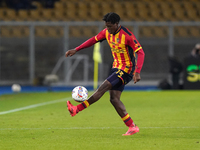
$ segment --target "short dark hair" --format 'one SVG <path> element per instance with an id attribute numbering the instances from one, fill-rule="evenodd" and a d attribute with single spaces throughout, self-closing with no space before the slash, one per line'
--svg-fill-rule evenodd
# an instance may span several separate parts
<path id="1" fill-rule="evenodd" d="M 106 22 L 111 22 L 112 24 L 119 23 L 120 19 L 120 16 L 117 14 L 113 12 L 109 12 L 111 13 L 106 13 L 108 14 L 104 15 L 103 20 Z"/>

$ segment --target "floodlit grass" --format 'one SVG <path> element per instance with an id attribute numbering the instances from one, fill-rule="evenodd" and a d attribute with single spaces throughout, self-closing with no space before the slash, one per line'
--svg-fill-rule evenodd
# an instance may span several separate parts
<path id="1" fill-rule="evenodd" d="M 59 93 L 61 92 L 43 93 L 25 93 L 0 96 L 0 113 L 10 110 L 27 107 L 27 108 L 23 110 L 0 115 L 0 150 L 127 150 L 193 150 L 200 150 L 200 91 L 167 91 L 147 92 L 125 91 L 122 95 L 122 100 L 126 107 L 128 112 L 134 121 L 140 128 L 140 132 L 132 136 L 124 137 L 121 135 L 126 132 L 128 128 L 124 124 L 113 108 L 109 101 L 109 94 L 107 93 L 96 103 L 91 106 L 74 117 L 69 116 L 66 105 L 66 100 L 71 98 L 71 92 Z M 34 105 L 34 108 L 28 108 L 30 105 Z M 72 100 L 71 100 L 73 104 L 79 104 Z M 50 104 L 49 101 L 54 101 L 55 103 Z M 44 104 L 42 106 L 38 105 L 42 103 Z"/>

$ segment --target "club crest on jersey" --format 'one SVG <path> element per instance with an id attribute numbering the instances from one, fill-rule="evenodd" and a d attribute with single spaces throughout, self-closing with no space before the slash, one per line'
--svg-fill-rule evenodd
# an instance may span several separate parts
<path id="1" fill-rule="evenodd" d="M 119 38 L 117 38 L 117 43 L 119 43 Z"/>

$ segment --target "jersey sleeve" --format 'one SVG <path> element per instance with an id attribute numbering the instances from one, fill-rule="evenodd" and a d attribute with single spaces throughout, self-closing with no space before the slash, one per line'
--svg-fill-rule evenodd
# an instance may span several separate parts
<path id="1" fill-rule="evenodd" d="M 145 54 L 143 50 L 144 49 L 141 49 L 136 52 L 137 56 L 137 61 L 136 72 L 139 73 L 140 73 L 144 62 Z"/>
<path id="2" fill-rule="evenodd" d="M 141 45 L 140 44 L 134 36 L 130 36 L 127 41 L 128 45 L 134 50 L 134 52 L 140 51 L 138 50 L 142 49 Z"/>
<path id="3" fill-rule="evenodd" d="M 98 42 L 100 42 L 106 39 L 106 30 L 108 29 L 105 29 L 100 32 L 95 36 L 95 40 Z"/>
<path id="4" fill-rule="evenodd" d="M 134 51 L 137 55 L 137 59 L 136 72 L 139 73 L 140 73 L 143 65 L 144 61 L 145 54 L 140 44 L 134 36 L 130 36 L 128 39 L 127 43 Z"/>
<path id="5" fill-rule="evenodd" d="M 75 48 L 77 51 L 78 51 L 91 46 L 98 42 L 100 42 L 106 39 L 105 32 L 106 34 L 105 30 L 106 31 L 105 29 L 103 30 L 98 34 L 95 36 L 94 36 L 83 43 L 79 46 Z"/>

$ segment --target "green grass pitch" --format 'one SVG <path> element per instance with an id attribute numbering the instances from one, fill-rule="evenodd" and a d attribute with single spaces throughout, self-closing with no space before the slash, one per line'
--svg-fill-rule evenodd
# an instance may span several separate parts
<path id="1" fill-rule="evenodd" d="M 71 99 L 71 92 L 28 93 L 23 93 L 0 96 L 0 150 L 133 150 L 200 150 L 200 91 L 124 91 L 122 95 L 121 99 L 125 105 L 127 110 L 131 117 L 140 129 L 140 132 L 134 135 L 126 137 L 121 136 L 128 129 L 117 114 L 109 101 L 109 94 L 108 92 L 97 102 L 81 112 L 74 117 L 70 116 L 67 110 L 66 101 L 70 99 L 73 104 L 79 104 Z"/>

